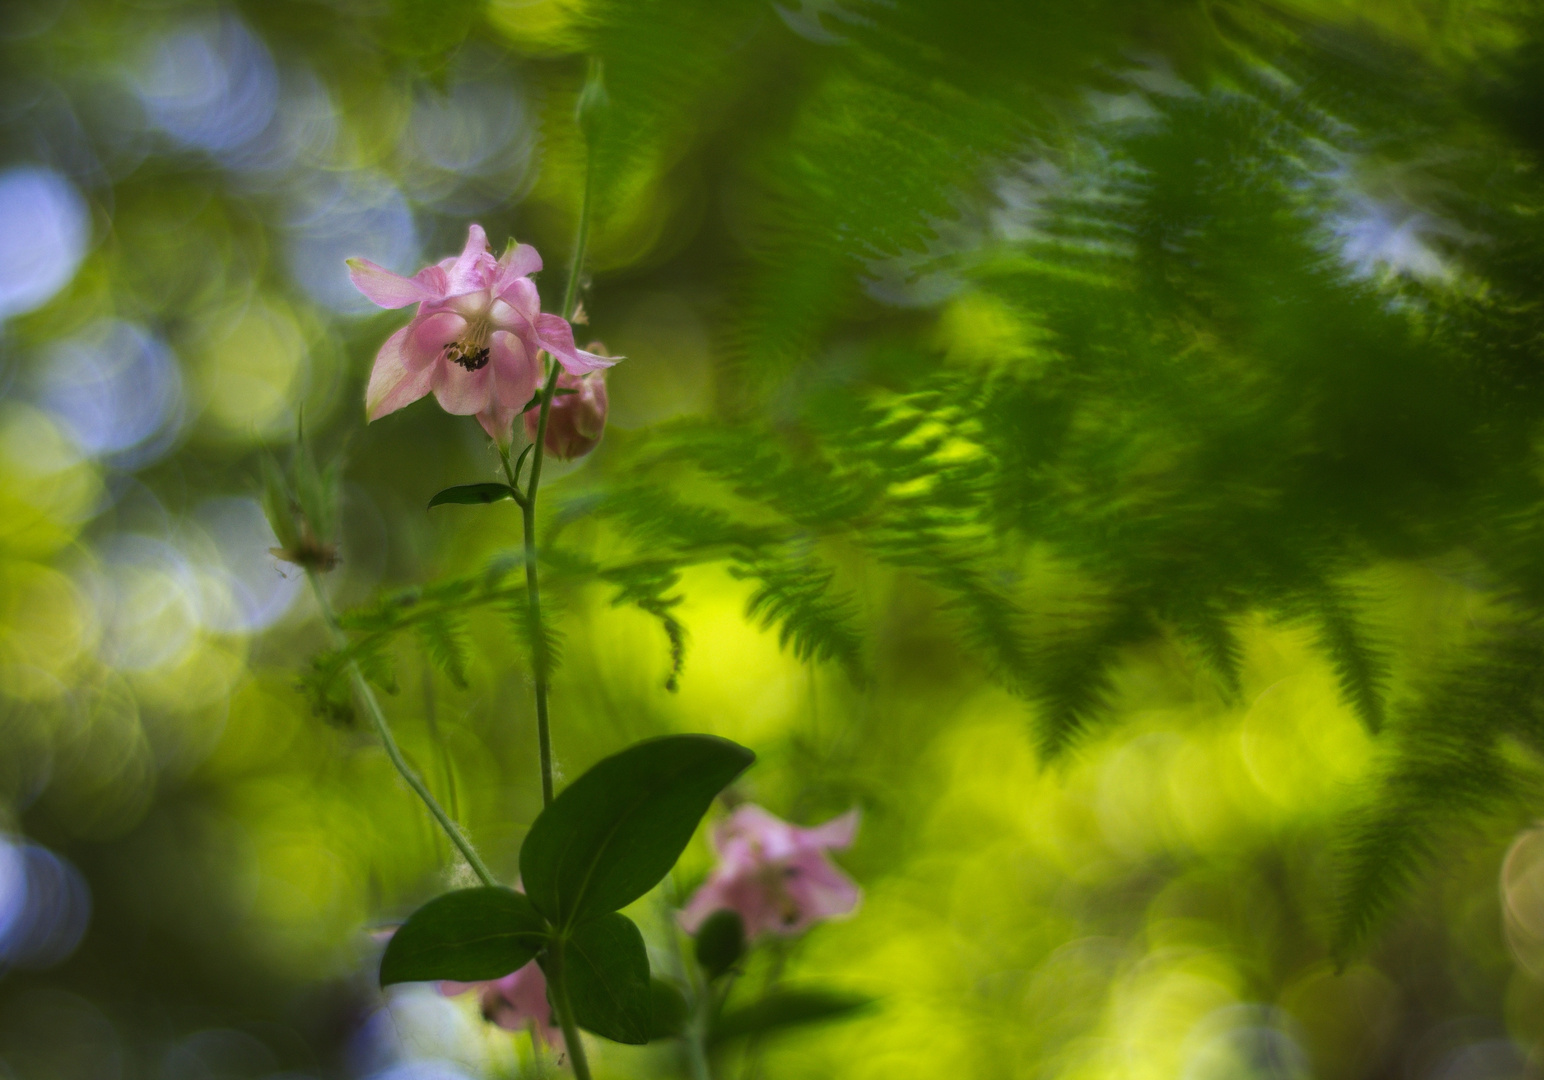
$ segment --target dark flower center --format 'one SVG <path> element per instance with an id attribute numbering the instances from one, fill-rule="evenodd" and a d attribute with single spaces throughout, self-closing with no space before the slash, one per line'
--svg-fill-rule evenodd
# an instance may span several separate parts
<path id="1" fill-rule="evenodd" d="M 445 347 L 445 357 L 470 372 L 479 370 L 490 361 L 490 348 L 486 346 L 479 347 L 469 342 L 455 341 Z"/>

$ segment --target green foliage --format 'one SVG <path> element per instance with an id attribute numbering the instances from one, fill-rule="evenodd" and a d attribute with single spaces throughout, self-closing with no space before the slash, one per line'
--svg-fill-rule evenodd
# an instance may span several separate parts
<path id="1" fill-rule="evenodd" d="M 1336 954 L 1344 959 L 1363 945 L 1432 863 L 1443 845 L 1507 813 L 1519 816 L 1544 793 L 1537 755 L 1544 753 L 1544 719 L 1539 696 L 1544 689 L 1544 645 L 1537 625 L 1530 622 L 1494 628 L 1487 638 L 1436 676 L 1418 705 L 1397 727 L 1384 769 L 1345 832 L 1337 901 Z M 1520 757 L 1507 743 L 1529 748 L 1534 758 Z"/>
<path id="2" fill-rule="evenodd" d="M 689 1005 L 681 991 L 669 982 L 654 977 L 650 982 L 652 1005 L 649 1035 L 650 1041 L 681 1036 L 689 1015 Z"/>
<path id="3" fill-rule="evenodd" d="M 620 912 L 612 912 L 576 928 L 563 943 L 563 974 L 573 1006 L 575 1021 L 586 1030 L 620 1043 L 643 1044 L 655 1036 L 654 1012 L 655 994 L 650 981 L 648 956 L 642 936 L 636 925 Z M 546 954 L 543 962 L 550 979 L 553 973 L 551 953 Z"/>
<path id="4" fill-rule="evenodd" d="M 849 1018 L 875 1006 L 874 999 L 865 996 L 820 989 L 785 989 L 771 992 L 752 1004 L 727 1010 L 715 1020 L 709 1038 L 711 1045 L 722 1045 L 741 1038 L 781 1033 L 791 1028 Z"/>
<path id="5" fill-rule="evenodd" d="M 381 961 L 380 985 L 410 981 L 439 980 L 478 981 L 500 978 L 528 963 L 547 942 L 547 926 L 525 895 L 500 887 L 480 887 L 443 894 L 418 909 L 391 938 Z"/>
<path id="6" fill-rule="evenodd" d="M 441 490 L 430 499 L 427 508 L 448 504 L 472 505 L 479 504 L 486 504 L 515 497 L 515 491 L 506 484 L 489 482 L 455 486 Z"/>
<path id="7" fill-rule="evenodd" d="M 617 1042 L 639 1044 L 678 1031 L 684 1011 L 668 990 L 652 986 L 646 946 L 636 925 L 617 910 L 651 890 L 674 864 L 714 797 L 752 762 L 754 755 L 733 743 L 711 736 L 683 735 L 647 740 L 601 761 L 572 783 L 536 818 L 521 847 L 520 866 L 526 893 L 493 886 L 443 894 L 419 908 L 391 938 L 382 960 L 380 984 L 430 980 L 480 981 L 500 978 L 537 958 L 560 998 L 567 994 L 576 1024 Z"/>
<path id="8" fill-rule="evenodd" d="M 564 490 L 541 549 L 544 586 L 598 584 L 658 621 L 669 643 L 672 690 L 687 656 L 680 587 L 687 569 L 714 564 L 748 583 L 746 614 L 798 658 L 868 678 L 874 637 L 850 571 L 875 563 L 924 593 L 962 656 L 1023 700 L 1045 757 L 1069 754 L 1102 728 L 1123 662 L 1166 635 L 1195 655 L 1233 702 L 1242 694 L 1240 620 L 1258 613 L 1309 627 L 1335 672 L 1341 698 L 1386 742 L 1389 766 L 1351 830 L 1341 936 L 1347 947 L 1385 915 L 1452 826 L 1494 812 L 1520 789 L 1506 739 L 1528 741 L 1525 705 L 1498 684 L 1520 669 L 1483 660 L 1451 690 L 1439 679 L 1391 711 L 1392 652 L 1353 584 L 1368 567 L 1467 552 L 1482 563 L 1490 591 L 1540 603 L 1537 432 L 1544 415 L 1544 310 L 1536 303 L 1544 234 L 1536 133 L 1519 120 L 1538 97 L 1534 55 L 1499 30 L 1464 76 L 1438 45 L 1394 44 L 1365 27 L 1310 26 L 1255 7 L 1146 9 L 1113 1 L 1052 9 L 991 3 L 835 4 L 800 13 L 819 46 L 795 41 L 756 3 L 586 4 L 577 36 L 604 70 L 605 106 L 589 109 L 602 237 L 662 185 L 690 187 L 700 166 L 730 193 L 718 321 L 715 417 L 660 424 Z M 508 563 L 354 613 L 350 649 L 318 662 L 312 696 L 336 707 L 339 657 L 354 656 L 378 682 L 389 678 L 389 642 L 411 627 L 453 680 L 465 675 L 446 612 L 500 605 L 535 652 L 555 650 L 551 627 L 529 625 Z M 1357 262 L 1346 237 L 1376 221 L 1404 221 L 1405 249 Z M 1487 684 L 1507 708 L 1477 706 Z"/>
<path id="9" fill-rule="evenodd" d="M 646 740 L 601 761 L 567 787 L 535 820 L 521 849 L 521 876 L 533 904 L 561 931 L 567 931 L 618 910 L 650 890 L 673 866 L 715 796 L 750 765 L 755 755 L 737 744 L 711 736 L 681 735 Z"/>

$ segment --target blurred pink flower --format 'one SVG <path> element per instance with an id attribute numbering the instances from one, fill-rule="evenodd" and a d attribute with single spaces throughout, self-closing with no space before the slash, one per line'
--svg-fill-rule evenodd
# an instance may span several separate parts
<path id="1" fill-rule="evenodd" d="M 453 996 L 472 990 L 479 991 L 481 1010 L 484 1018 L 502 1028 L 513 1031 L 530 1030 L 547 1044 L 562 1053 L 566 1045 L 560 1028 L 555 1023 L 546 992 L 547 986 L 544 974 L 536 961 L 532 960 L 514 972 L 497 980 L 469 983 L 446 981 L 439 984 L 440 992 L 446 996 Z"/>
<path id="2" fill-rule="evenodd" d="M 848 848 L 854 840 L 860 817 L 856 809 L 809 830 L 789 824 L 753 804 L 742 804 L 714 829 L 713 843 L 721 861 L 679 915 L 682 927 L 692 934 L 715 910 L 730 909 L 740 914 L 748 940 L 764 933 L 796 935 L 818 921 L 851 913 L 861 898 L 861 889 L 828 859 L 826 850 Z"/>
<path id="3" fill-rule="evenodd" d="M 497 261 L 489 252 L 485 230 L 473 223 L 463 252 L 404 278 L 360 257 L 348 260 L 351 280 L 365 296 L 385 309 L 419 304 L 410 323 L 389 337 L 378 352 L 365 397 L 368 417 L 372 421 L 432 393 L 448 413 L 476 416 L 489 435 L 503 443 L 511 438 L 514 418 L 540 386 L 542 375 L 538 354 L 545 349 L 567 372 L 580 375 L 609 366 L 616 361 L 576 349 L 569 321 L 557 315 L 541 313 L 538 292 L 529 276 L 542 268 L 541 257 L 531 245 L 514 245 Z"/>
<path id="4" fill-rule="evenodd" d="M 572 390 L 576 392 L 554 397 L 549 411 L 548 424 L 544 440 L 546 453 L 565 461 L 585 456 L 598 444 L 604 431 L 608 407 L 604 372 L 598 371 L 582 376 L 575 376 L 565 371 L 559 377 L 557 388 Z M 534 408 L 524 413 L 524 426 L 528 438 L 534 442 L 538 430 L 540 410 Z M 594 350 L 599 343 L 591 343 Z"/>

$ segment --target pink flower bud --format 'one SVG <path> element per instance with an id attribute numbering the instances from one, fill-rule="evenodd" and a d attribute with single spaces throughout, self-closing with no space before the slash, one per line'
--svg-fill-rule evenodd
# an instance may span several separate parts
<path id="1" fill-rule="evenodd" d="M 587 454 L 598 444 L 604 431 L 608 405 L 604 373 L 598 370 L 578 377 L 565 371 L 560 375 L 557 385 L 558 391 L 569 390 L 573 392 L 555 394 L 550 407 L 545 438 L 545 452 L 561 460 L 572 460 Z M 533 408 L 524 413 L 524 424 L 527 437 L 534 441 L 538 432 L 540 408 Z M 599 343 L 592 343 L 593 350 Z"/>

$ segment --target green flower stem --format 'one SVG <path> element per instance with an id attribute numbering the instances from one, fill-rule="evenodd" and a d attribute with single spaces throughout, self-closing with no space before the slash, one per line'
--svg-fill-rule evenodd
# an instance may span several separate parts
<path id="1" fill-rule="evenodd" d="M 705 985 L 697 996 L 696 1007 L 690 1024 L 685 1034 L 685 1042 L 692 1080 L 712 1080 L 707 1044 L 708 1029 L 714 1009 L 715 999 L 711 986 Z"/>
<path id="2" fill-rule="evenodd" d="M 346 665 L 355 692 L 370 718 L 391 762 L 408 785 L 419 797 L 451 841 L 484 884 L 490 886 L 499 884 L 455 822 L 438 803 L 428 788 L 406 761 L 392 734 L 379 702 L 355 661 L 351 659 Z M 306 573 L 324 620 L 337 647 L 344 650 L 348 645 L 348 639 L 338 621 L 315 570 L 307 568 Z"/>
<path id="3" fill-rule="evenodd" d="M 554 358 L 541 395 L 539 416 L 527 489 L 521 502 L 529 615 L 532 633 L 533 672 L 541 778 L 544 805 L 550 805 L 554 796 L 549 709 L 548 704 L 549 665 L 542 628 L 536 537 L 537 498 L 544 459 L 544 442 L 553 398 L 561 368 Z M 593 176 L 587 159 L 585 181 L 573 254 L 561 307 L 564 319 L 574 316 L 579 282 L 588 238 Z M 505 466 L 511 487 L 517 487 L 517 480 L 505 456 Z"/>
<path id="4" fill-rule="evenodd" d="M 592 1080 L 579 1029 L 574 1019 L 565 971 L 564 943 L 561 938 L 554 938 L 548 948 L 545 969 L 549 990 L 563 1033 L 568 1055 L 577 1080 Z"/>

